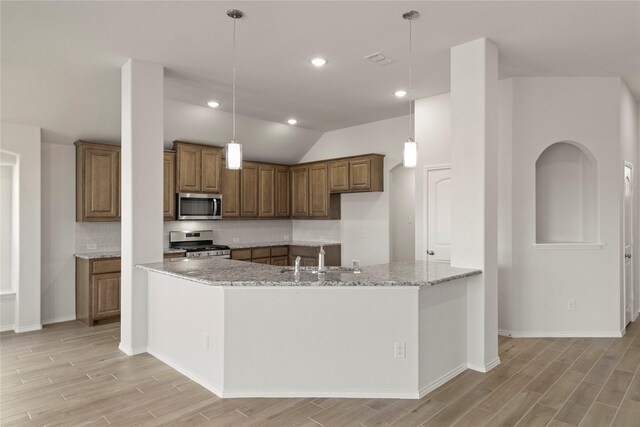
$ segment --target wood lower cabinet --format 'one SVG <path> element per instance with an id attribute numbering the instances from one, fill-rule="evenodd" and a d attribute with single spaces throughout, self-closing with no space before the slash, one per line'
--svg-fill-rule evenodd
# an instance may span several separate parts
<path id="1" fill-rule="evenodd" d="M 174 141 L 174 148 L 176 152 L 176 160 L 177 178 L 176 187 L 178 192 L 185 193 L 219 193 L 221 190 L 221 157 L 220 153 L 223 148 L 190 143 L 181 141 Z"/>
<path id="2" fill-rule="evenodd" d="M 175 220 L 176 212 L 175 170 L 176 153 L 172 151 L 164 151 L 163 176 L 163 212 L 164 220 Z"/>
<path id="3" fill-rule="evenodd" d="M 115 221 L 120 221 L 120 146 L 82 141 L 76 141 L 76 221 L 100 221 L 104 222 Z"/>
<path id="4" fill-rule="evenodd" d="M 233 260 L 254 262 L 255 263 L 267 264 L 279 266 L 287 266 L 289 259 L 288 255 L 289 253 L 289 246 L 277 246 L 275 247 L 261 247 L 237 249 L 231 251 L 231 257 Z"/>
<path id="5" fill-rule="evenodd" d="M 222 183 L 221 182 L 222 204 L 222 218 L 236 218 L 240 217 L 240 207 L 241 203 L 240 170 L 230 170 L 223 167 L 221 175 Z"/>
<path id="6" fill-rule="evenodd" d="M 240 195 L 240 215 L 243 217 L 258 217 L 258 164 L 250 162 L 243 162 L 241 173 L 240 184 L 241 188 Z"/>
<path id="7" fill-rule="evenodd" d="M 384 191 L 384 156 L 377 154 L 371 154 L 369 155 L 342 159 L 329 162 L 329 189 L 331 193 L 367 192 Z"/>
<path id="8" fill-rule="evenodd" d="M 121 262 L 120 257 L 92 259 L 86 259 L 76 257 L 76 319 L 88 326 L 92 326 L 95 324 L 116 321 L 120 320 L 121 282 Z M 185 253 L 165 253 L 163 258 L 184 258 Z"/>
<path id="9" fill-rule="evenodd" d="M 270 165 L 260 164 L 258 167 L 258 217 L 272 217 L 276 216 L 276 171 L 275 166 Z"/>
<path id="10" fill-rule="evenodd" d="M 289 261 L 290 265 L 295 265 L 295 260 L 299 255 L 301 258 L 301 266 L 318 266 L 318 258 L 320 247 L 318 246 L 300 246 L 292 245 L 289 249 Z M 341 266 L 341 245 L 329 245 L 324 247 L 325 255 L 325 266 Z"/>

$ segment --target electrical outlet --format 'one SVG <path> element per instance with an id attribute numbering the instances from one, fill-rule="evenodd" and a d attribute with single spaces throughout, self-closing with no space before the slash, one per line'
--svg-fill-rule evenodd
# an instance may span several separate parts
<path id="1" fill-rule="evenodd" d="M 352 260 L 352 266 L 355 267 L 360 267 L 360 261 L 358 260 Z"/>
<path id="2" fill-rule="evenodd" d="M 576 310 L 575 301 L 574 299 L 569 299 L 568 302 L 568 306 L 567 306 L 568 311 L 574 311 Z"/>
<path id="3" fill-rule="evenodd" d="M 394 346 L 394 358 L 399 358 L 403 359 L 406 358 L 406 344 L 404 343 L 395 343 Z"/>
<path id="4" fill-rule="evenodd" d="M 87 246 L 87 250 L 93 250 L 97 249 L 97 244 L 95 243 L 88 243 Z"/>
<path id="5" fill-rule="evenodd" d="M 241 240 L 239 238 L 235 237 L 233 237 L 233 243 L 237 243 Z"/>
<path id="6" fill-rule="evenodd" d="M 203 336 L 203 348 L 206 350 L 210 349 L 209 348 L 209 337 L 208 333 L 204 333 Z"/>

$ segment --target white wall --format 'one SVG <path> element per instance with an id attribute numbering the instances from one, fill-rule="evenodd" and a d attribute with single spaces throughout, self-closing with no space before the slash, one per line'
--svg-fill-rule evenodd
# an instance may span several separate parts
<path id="1" fill-rule="evenodd" d="M 327 132 L 318 141 L 304 156 L 300 161 L 305 162 L 370 153 L 385 154 L 384 165 L 384 192 L 342 194 L 341 202 L 342 265 L 351 265 L 353 260 L 359 260 L 362 265 L 370 265 L 390 262 L 390 249 L 389 171 L 402 161 L 403 142 L 409 137 L 408 116 L 394 118 L 343 129 Z M 301 234 L 306 227 L 318 227 L 313 221 L 294 221 L 294 235 Z"/>
<path id="2" fill-rule="evenodd" d="M 0 292 L 12 291 L 11 272 L 11 248 L 12 242 L 11 238 L 12 228 L 12 198 L 13 176 L 13 165 L 3 163 L 0 167 Z"/>
<path id="3" fill-rule="evenodd" d="M 12 287 L 17 291 L 15 329 L 17 333 L 41 328 L 40 298 L 41 242 L 41 152 L 40 127 L 3 123 L 1 124 L 0 146 L 3 150 L 16 155 L 17 161 L 14 171 L 14 183 L 12 225 L 13 223 L 12 254 L 17 254 L 12 265 Z"/>
<path id="4" fill-rule="evenodd" d="M 42 267 L 41 278 L 42 300 L 42 323 L 46 324 L 75 319 L 75 260 L 73 256 L 75 249 L 75 146 L 42 143 Z"/>
<path id="5" fill-rule="evenodd" d="M 621 211 L 622 163 L 618 145 L 620 129 L 619 107 L 620 103 L 620 80 L 616 78 L 533 78 L 515 78 L 504 84 L 512 85 L 512 91 L 503 87 L 502 96 L 513 97 L 500 100 L 503 105 L 513 104 L 510 112 L 501 107 L 501 123 L 505 122 L 504 114 L 511 115 L 511 136 L 501 131 L 501 149 L 500 182 L 511 182 L 511 207 L 506 207 L 501 201 L 500 240 L 502 244 L 511 235 L 511 254 L 505 259 L 506 251 L 500 251 L 500 306 L 508 305 L 509 317 L 500 317 L 500 329 L 524 336 L 583 335 L 620 335 L 620 321 Z M 535 161 L 543 150 L 553 143 L 568 140 L 580 143 L 596 157 L 598 167 L 599 225 L 599 239 L 605 246 L 600 249 L 557 249 L 543 250 L 534 248 L 535 238 Z M 568 311 L 568 299 L 576 299 L 576 311 Z M 511 222 L 503 215 L 511 210 Z M 508 187 L 502 187 L 501 196 L 508 192 Z M 510 150 L 512 155 L 504 155 Z"/>
<path id="6" fill-rule="evenodd" d="M 425 219 L 425 197 L 426 193 L 425 182 L 425 168 L 445 165 L 450 166 L 451 160 L 451 115 L 450 94 L 446 93 L 438 96 L 417 100 L 415 106 L 415 125 L 416 141 L 418 145 L 418 162 L 415 171 L 415 259 L 422 260 L 426 258 L 426 233 L 424 229 Z"/>
<path id="7" fill-rule="evenodd" d="M 638 163 L 638 157 L 640 154 L 638 148 L 640 133 L 638 129 L 640 125 L 639 116 L 640 112 L 636 101 L 626 85 L 624 81 L 620 80 L 620 138 L 621 152 L 623 160 L 633 165 L 634 183 L 634 204 L 633 239 L 634 247 L 632 257 L 633 264 L 634 300 L 633 311 L 634 317 L 640 310 L 640 263 L 638 247 L 640 243 L 640 223 L 637 219 L 640 208 L 640 163 Z"/>

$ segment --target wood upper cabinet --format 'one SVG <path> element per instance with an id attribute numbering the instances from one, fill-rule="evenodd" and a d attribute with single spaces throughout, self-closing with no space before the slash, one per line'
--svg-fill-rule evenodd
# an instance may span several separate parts
<path id="1" fill-rule="evenodd" d="M 275 217 L 276 195 L 276 181 L 275 166 L 271 165 L 261 164 L 258 167 L 258 203 L 259 207 L 258 212 L 258 217 Z"/>
<path id="2" fill-rule="evenodd" d="M 320 163 L 318 164 L 314 164 L 309 167 L 309 216 L 316 217 L 327 217 L 329 214 L 329 202 L 328 179 L 328 165 L 325 163 Z"/>
<path id="3" fill-rule="evenodd" d="M 243 217 L 256 217 L 258 214 L 258 164 L 250 162 L 243 162 L 243 166 L 241 172 L 241 178 L 240 180 L 241 188 L 240 195 L 241 205 L 240 215 Z"/>
<path id="4" fill-rule="evenodd" d="M 277 166 L 275 169 L 275 193 L 276 197 L 275 204 L 275 216 L 280 217 L 290 217 L 290 167 Z"/>
<path id="5" fill-rule="evenodd" d="M 241 191 L 240 184 L 240 170 L 233 170 L 222 168 L 221 175 L 222 209 L 222 218 L 233 218 L 240 217 L 240 195 Z"/>
<path id="6" fill-rule="evenodd" d="M 291 180 L 291 216 L 296 217 L 305 217 L 309 216 L 309 168 L 306 166 L 298 166 L 290 168 Z"/>
<path id="7" fill-rule="evenodd" d="M 331 192 L 345 192 L 349 190 L 349 161 L 345 160 L 340 160 L 338 161 L 333 161 L 329 163 L 329 186 Z"/>
<path id="8" fill-rule="evenodd" d="M 165 220 L 175 220 L 176 195 L 175 186 L 175 171 L 176 153 L 172 151 L 164 151 L 163 174 L 163 214 Z"/>
<path id="9" fill-rule="evenodd" d="M 114 145 L 77 141 L 76 146 L 76 221 L 120 221 L 120 147 Z"/>
<path id="10" fill-rule="evenodd" d="M 329 179 L 330 192 L 335 193 L 383 191 L 384 187 L 383 180 L 384 175 L 383 164 L 384 156 L 377 154 L 336 160 L 329 163 L 330 166 Z"/>
<path id="11" fill-rule="evenodd" d="M 202 164 L 201 169 L 202 173 L 201 178 L 201 191 L 208 193 L 219 193 L 221 190 L 221 161 L 220 148 L 207 148 L 202 150 Z"/>
<path id="12" fill-rule="evenodd" d="M 176 152 L 177 182 L 177 191 L 187 193 L 191 192 L 198 193 L 219 193 L 221 189 L 220 147 L 214 147 L 183 142 L 175 140 L 174 145 Z"/>

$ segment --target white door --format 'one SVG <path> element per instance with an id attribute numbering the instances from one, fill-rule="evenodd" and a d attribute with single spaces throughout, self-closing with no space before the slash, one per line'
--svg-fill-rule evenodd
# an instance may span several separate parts
<path id="1" fill-rule="evenodd" d="M 624 262 L 624 293 L 625 315 L 625 325 L 632 321 L 633 315 L 632 311 L 633 303 L 633 263 L 632 261 L 633 251 L 633 176 L 632 165 L 625 164 L 624 175 L 624 250 L 625 257 Z"/>
<path id="2" fill-rule="evenodd" d="M 426 171 L 426 182 L 427 196 L 425 199 L 427 203 L 426 212 L 426 228 L 427 232 L 426 241 L 427 255 L 426 259 L 430 261 L 443 262 L 450 263 L 451 221 L 451 168 L 442 168 L 440 169 L 430 169 Z"/>

